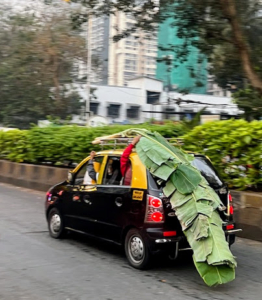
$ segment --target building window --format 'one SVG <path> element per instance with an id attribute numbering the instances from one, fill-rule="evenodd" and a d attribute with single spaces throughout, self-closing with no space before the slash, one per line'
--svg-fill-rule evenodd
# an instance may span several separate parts
<path id="1" fill-rule="evenodd" d="M 109 106 L 107 108 L 107 116 L 113 118 L 118 118 L 119 116 L 120 106 L 122 105 L 118 104 L 109 104 Z"/>
<path id="2" fill-rule="evenodd" d="M 94 102 L 90 102 L 90 112 L 94 113 L 93 114 L 93 115 L 97 115 L 98 113 L 98 109 L 99 103 Z"/>
<path id="3" fill-rule="evenodd" d="M 127 118 L 136 119 L 140 118 L 139 117 L 139 106 L 129 106 L 131 107 L 127 109 Z"/>
<path id="4" fill-rule="evenodd" d="M 157 104 L 159 102 L 160 96 L 160 92 L 157 92 L 147 91 L 147 104 Z"/>
<path id="5" fill-rule="evenodd" d="M 128 79 L 131 78 L 135 77 L 136 75 L 136 73 L 134 72 L 124 72 L 124 78 Z"/>
<path id="6" fill-rule="evenodd" d="M 164 115 L 164 119 L 170 119 L 173 115 L 172 113 L 176 112 L 175 111 L 175 109 L 170 107 L 166 107 L 163 109 Z"/>

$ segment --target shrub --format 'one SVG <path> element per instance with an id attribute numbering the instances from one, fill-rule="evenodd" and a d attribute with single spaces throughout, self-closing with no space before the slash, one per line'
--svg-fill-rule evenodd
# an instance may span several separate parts
<path id="1" fill-rule="evenodd" d="M 167 138 L 174 137 L 182 137 L 184 141 L 183 149 L 204 154 L 208 156 L 216 167 L 223 178 L 230 186 L 240 189 L 257 189 L 262 186 L 262 121 L 254 121 L 250 123 L 243 120 L 228 120 L 222 121 L 210 122 L 196 127 L 191 131 L 186 133 L 185 127 L 180 123 L 167 122 L 163 125 L 146 124 L 136 125 L 113 125 L 102 127 L 90 128 L 74 126 L 66 126 L 56 127 L 52 126 L 44 128 L 34 127 L 29 130 L 11 130 L 6 132 L 0 131 L 0 158 L 10 160 L 16 162 L 25 162 L 38 164 L 49 163 L 55 165 L 67 165 L 73 162 L 78 163 L 89 154 L 91 150 L 99 150 L 100 146 L 91 143 L 94 138 L 100 136 L 113 134 L 133 127 L 140 128 L 145 128 L 151 131 L 156 131 Z"/>
<path id="2" fill-rule="evenodd" d="M 0 131 L 0 158 L 2 158 L 17 162 L 25 162 L 38 164 L 45 163 L 49 163 L 57 165 L 63 165 L 72 162 L 79 162 L 88 155 L 91 150 L 99 150 L 101 146 L 93 145 L 91 142 L 98 136 L 108 135 L 125 130 L 132 127 L 145 128 L 152 131 L 157 131 L 166 137 L 177 137 L 185 133 L 184 126 L 178 123 L 176 124 L 168 122 L 163 125 L 142 124 L 140 125 L 113 125 L 102 127 L 90 128 L 75 126 L 63 126 L 57 127 L 53 126 L 42 128 L 38 127 L 34 127 L 27 131 L 19 130 L 11 130 L 6 132 Z"/>
<path id="3" fill-rule="evenodd" d="M 232 187 L 243 189 L 258 189 L 262 184 L 262 176 L 261 172 L 262 164 L 262 121 L 254 121 L 249 123 L 244 120 L 228 120 L 226 121 L 210 122 L 200 126 L 196 127 L 190 132 L 184 135 L 184 149 L 204 154 L 208 156 L 219 171 L 221 175 L 231 188 Z"/>
<path id="4" fill-rule="evenodd" d="M 6 132 L 2 131 L 0 131 L 0 158 L 2 158 L 10 160 L 16 162 L 22 162 L 26 160 L 27 160 L 28 152 L 28 131 L 15 129 L 16 130 L 11 130 Z"/>

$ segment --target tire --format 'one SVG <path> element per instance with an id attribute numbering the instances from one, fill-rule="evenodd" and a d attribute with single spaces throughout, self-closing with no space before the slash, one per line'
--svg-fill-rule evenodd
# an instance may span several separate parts
<path id="1" fill-rule="evenodd" d="M 48 227 L 50 236 L 56 239 L 59 239 L 63 237 L 65 233 L 64 225 L 62 216 L 58 209 L 56 208 L 52 208 L 49 213 L 48 216 Z"/>
<path id="2" fill-rule="evenodd" d="M 142 235 L 140 234 L 139 230 L 135 229 L 130 229 L 127 234 L 125 240 L 125 253 L 128 261 L 131 266 L 137 269 L 145 269 L 149 267 L 151 259 L 151 253 L 150 253 L 146 242 Z"/>

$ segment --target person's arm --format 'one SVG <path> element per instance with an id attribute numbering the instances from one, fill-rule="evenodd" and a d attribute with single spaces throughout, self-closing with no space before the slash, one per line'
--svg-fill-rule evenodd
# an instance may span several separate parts
<path id="1" fill-rule="evenodd" d="M 131 144 L 128 146 L 127 146 L 122 155 L 120 159 L 120 167 L 122 176 L 124 177 L 129 160 L 129 155 L 131 154 L 132 150 L 139 141 L 141 137 L 142 136 L 135 136 Z"/>
<path id="2" fill-rule="evenodd" d="M 90 159 L 87 166 L 87 170 L 89 174 L 89 175 L 91 178 L 92 179 L 95 181 L 96 181 L 96 173 L 94 169 L 93 163 L 93 159 Z"/>
<path id="3" fill-rule="evenodd" d="M 131 154 L 132 150 L 134 147 L 133 143 L 132 145 L 131 143 L 124 151 L 120 159 L 120 167 L 122 176 L 124 177 L 126 170 L 129 160 L 129 155 Z"/>

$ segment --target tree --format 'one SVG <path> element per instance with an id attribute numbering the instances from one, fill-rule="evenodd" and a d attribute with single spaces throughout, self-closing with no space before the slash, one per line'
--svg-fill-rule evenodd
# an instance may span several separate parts
<path id="1" fill-rule="evenodd" d="M 240 90 L 233 94 L 233 97 L 239 108 L 244 110 L 244 116 L 246 120 L 251 121 L 255 119 L 259 120 L 260 119 L 262 118 L 262 97 L 260 93 L 259 93 L 255 90 L 249 87 L 249 88 L 244 89 Z"/>
<path id="2" fill-rule="evenodd" d="M 71 2 L 79 3 L 88 8 L 94 15 L 103 14 L 113 14 L 117 9 L 133 16 L 136 21 L 133 27 L 122 31 L 114 37 L 115 42 L 125 37 L 140 29 L 144 30 L 147 34 L 154 32 L 158 24 L 171 17 L 175 20 L 172 26 L 177 26 L 178 30 L 177 35 L 184 39 L 184 44 L 180 48 L 173 49 L 176 53 L 178 59 L 186 57 L 188 49 L 193 46 L 199 48 L 208 58 L 211 65 L 219 58 L 224 58 L 227 48 L 233 58 L 231 65 L 236 65 L 238 60 L 240 67 L 235 72 L 240 72 L 241 80 L 243 75 L 252 87 L 262 94 L 261 63 L 260 57 L 261 41 L 262 36 L 255 38 L 255 33 L 261 32 L 261 18 L 260 13 L 261 5 L 259 0 L 216 0 L 145 0 L 141 1 L 129 0 L 103 0 L 105 1 L 93 0 L 89 1 L 83 0 L 71 0 Z M 80 24 L 87 20 L 87 12 L 74 14 L 72 18 L 75 24 Z M 220 71 L 217 64 L 212 70 L 219 77 Z M 224 60 L 223 66 L 226 70 L 228 60 Z M 236 80 L 234 75 L 232 79 L 228 78 L 228 82 Z M 220 48 L 220 57 L 217 52 Z"/>
<path id="3" fill-rule="evenodd" d="M 28 127 L 30 123 L 34 123 L 48 115 L 64 119 L 69 115 L 78 112 L 81 105 L 79 94 L 71 87 L 77 76 L 75 69 L 80 61 L 85 61 L 86 57 L 86 46 L 85 39 L 79 35 L 79 32 L 73 31 L 71 27 L 70 18 L 64 13 L 60 13 L 46 15 L 42 14 L 37 17 L 32 15 L 17 15 L 7 16 L 0 29 L 0 121 L 6 125 L 24 128 Z"/>

